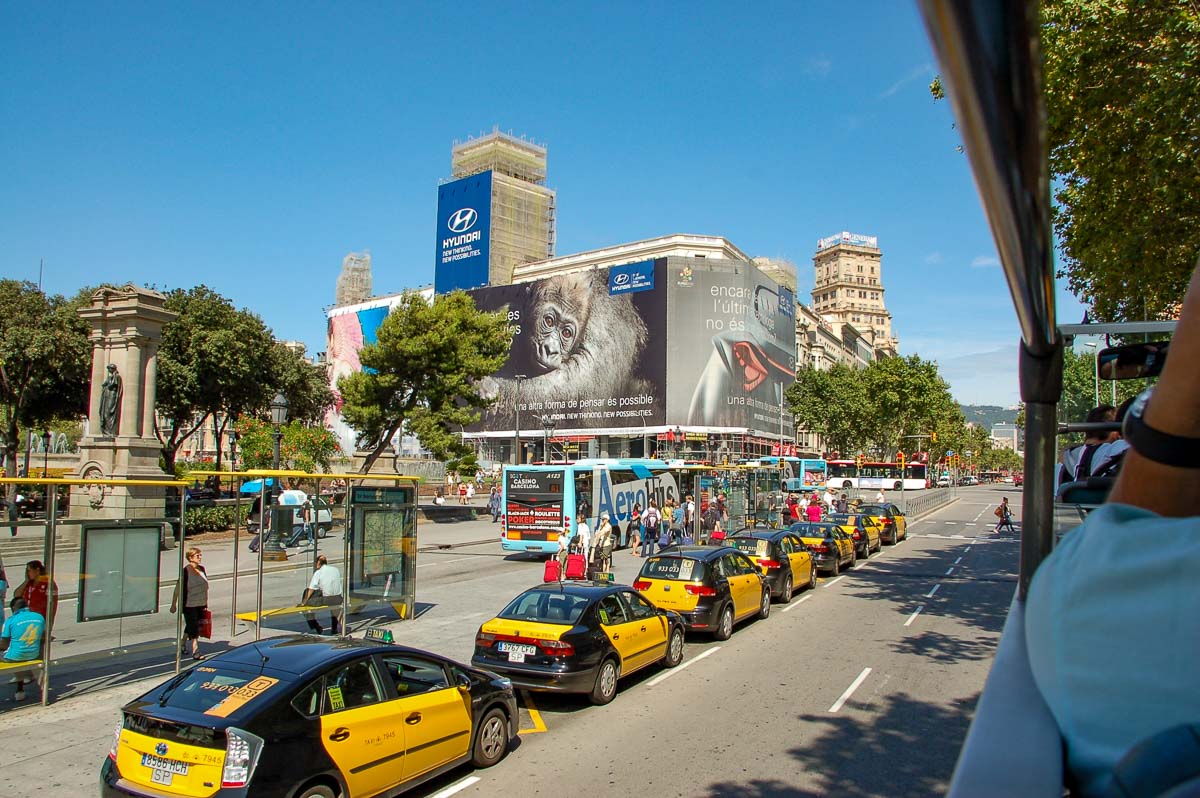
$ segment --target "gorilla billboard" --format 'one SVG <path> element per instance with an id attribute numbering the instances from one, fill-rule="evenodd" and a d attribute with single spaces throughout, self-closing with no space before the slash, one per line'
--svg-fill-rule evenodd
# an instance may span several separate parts
<path id="1" fill-rule="evenodd" d="M 632 431 L 665 423 L 666 320 L 665 261 L 647 262 L 557 275 L 532 283 L 483 288 L 468 292 L 481 310 L 506 312 L 514 334 L 510 358 L 496 374 L 481 381 L 484 395 L 497 400 L 467 432 L 514 430 L 518 409 L 523 429 L 537 429 L 546 418 L 554 420 L 556 434 L 571 432 Z"/>

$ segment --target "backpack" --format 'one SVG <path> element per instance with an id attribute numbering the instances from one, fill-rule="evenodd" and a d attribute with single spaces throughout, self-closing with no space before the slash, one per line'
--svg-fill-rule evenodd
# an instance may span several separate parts
<path id="1" fill-rule="evenodd" d="M 712 530 L 716 527 L 720 520 L 720 512 L 716 509 L 715 505 L 711 505 L 704 514 L 702 520 L 704 528 L 708 531 Z"/>
<path id="2" fill-rule="evenodd" d="M 994 511 L 994 515 L 998 518 L 1003 517 L 1003 509 L 1002 505 L 997 507 Z"/>
<path id="3" fill-rule="evenodd" d="M 653 508 L 649 508 L 644 516 L 645 528 L 650 531 L 655 531 L 659 528 L 660 520 L 660 516 L 657 510 Z"/>

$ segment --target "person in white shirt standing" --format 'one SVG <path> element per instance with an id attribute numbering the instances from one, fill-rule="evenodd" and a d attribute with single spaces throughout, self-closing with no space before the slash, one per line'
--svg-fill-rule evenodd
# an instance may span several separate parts
<path id="1" fill-rule="evenodd" d="M 342 585 L 340 572 L 333 566 L 329 565 L 325 554 L 318 554 L 314 564 L 315 570 L 302 599 L 302 604 L 306 606 L 330 606 L 330 626 L 331 634 L 337 635 L 339 631 L 338 608 L 342 602 Z M 317 634 L 322 634 L 323 630 L 314 613 L 306 612 L 305 617 L 310 628 Z"/>
<path id="2" fill-rule="evenodd" d="M 584 555 L 586 561 L 591 550 L 591 544 L 592 536 L 590 528 L 584 516 L 580 514 L 577 524 L 577 530 L 574 540 L 578 552 Z"/>

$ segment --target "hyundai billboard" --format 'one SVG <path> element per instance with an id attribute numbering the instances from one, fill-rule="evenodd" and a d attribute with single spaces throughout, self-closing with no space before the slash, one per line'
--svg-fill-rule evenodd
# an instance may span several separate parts
<path id="1" fill-rule="evenodd" d="M 469 289 L 487 285 L 489 281 L 490 219 L 492 189 L 492 171 L 487 171 L 442 185 L 438 190 L 437 233 L 434 288 L 438 295 L 457 289 Z"/>
<path id="2" fill-rule="evenodd" d="M 665 424 L 666 320 L 666 291 L 654 288 L 662 285 L 666 261 L 646 261 L 634 264 L 557 275 L 531 283 L 489 287 L 469 292 L 480 309 L 505 312 L 514 335 L 510 357 L 496 374 L 481 381 L 482 394 L 496 401 L 468 431 L 497 433 L 515 430 L 518 415 L 523 429 L 538 429 L 552 420 L 557 433 L 618 431 L 631 432 Z"/>

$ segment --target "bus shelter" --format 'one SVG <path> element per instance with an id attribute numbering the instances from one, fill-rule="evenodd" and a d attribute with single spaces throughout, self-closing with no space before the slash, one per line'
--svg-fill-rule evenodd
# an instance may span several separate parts
<path id="1" fill-rule="evenodd" d="M 0 478 L 8 490 L 46 491 L 45 517 L 5 519 L 8 580 L 13 588 L 22 581 L 25 562 L 38 558 L 49 598 L 39 659 L 0 665 L 0 683 L 14 678 L 41 683 L 41 703 L 48 704 L 52 690 L 60 697 L 182 668 L 191 653 L 184 635 L 183 602 L 177 593 L 190 550 L 200 548 L 208 579 L 208 623 L 201 622 L 200 649 L 203 656 L 263 635 L 264 627 L 304 631 L 310 618 L 325 630 L 347 630 L 347 616 L 381 610 L 405 619 L 414 617 L 417 477 L 262 470 L 241 472 L 192 472 L 187 480 L 141 480 Z M 72 518 L 67 491 L 100 498 L 117 489 L 168 492 L 161 506 L 135 518 Z M 304 602 L 319 556 L 338 571 L 340 595 Z M 312 490 L 309 505 L 286 505 L 276 498 L 275 485 L 284 479 L 304 483 Z M 235 498 L 190 500 L 188 489 L 192 479 L 219 481 Z M 214 531 L 213 516 L 231 520 L 232 531 Z M 239 488 L 246 480 L 258 480 L 254 494 L 243 494 Z M 258 514 L 248 517 L 256 498 Z"/>
<path id="2" fill-rule="evenodd" d="M 269 469 L 253 469 L 242 472 L 191 472 L 191 476 L 229 481 L 236 503 L 233 554 L 233 572 L 230 623 L 231 640 L 252 626 L 255 640 L 261 639 L 264 626 L 300 631 L 346 631 L 348 616 L 388 609 L 404 620 L 414 616 L 416 585 L 416 506 L 418 478 L 413 476 L 322 473 Z M 239 583 L 243 581 L 239 540 L 244 514 L 253 561 L 251 602 L 239 594 Z M 317 595 L 311 590 L 318 567 L 334 570 L 342 586 L 339 595 Z M 241 509 L 245 484 L 254 488 L 246 514 Z M 301 484 L 312 488 L 311 494 L 297 489 Z M 334 530 L 340 520 L 340 541 Z"/>
<path id="3" fill-rule="evenodd" d="M 182 613 L 163 613 L 184 568 L 184 547 L 172 552 L 168 545 L 177 526 L 181 540 L 186 531 L 185 482 L 176 480 L 149 480 L 3 477 L 2 486 L 44 490 L 44 520 L 8 520 L 10 537 L 34 542 L 41 533 L 41 571 L 32 577 L 46 585 L 47 605 L 39 660 L 0 664 L 1 676 L 40 682 L 42 705 L 48 704 L 51 682 L 59 665 L 80 657 L 103 663 L 155 646 L 173 654 L 175 670 L 179 671 L 183 624 Z M 162 511 L 135 518 L 64 518 L 70 489 L 79 489 L 99 498 L 115 489 L 175 489 L 179 499 L 165 499 Z M 24 562 L 3 563 L 12 588 L 25 579 Z"/>

